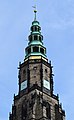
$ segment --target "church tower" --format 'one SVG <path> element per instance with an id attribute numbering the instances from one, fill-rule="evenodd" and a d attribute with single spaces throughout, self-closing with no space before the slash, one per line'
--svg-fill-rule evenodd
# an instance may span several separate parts
<path id="1" fill-rule="evenodd" d="M 63 105 L 59 104 L 59 100 L 58 95 L 54 95 L 53 90 L 53 77 L 51 61 L 49 63 L 46 54 L 46 48 L 43 43 L 43 36 L 41 33 L 41 27 L 39 22 L 37 21 L 36 16 L 36 10 L 34 10 L 35 16 L 34 20 L 32 23 L 30 30 L 30 34 L 28 37 L 28 45 L 25 49 L 25 58 L 23 63 L 19 63 L 19 68 L 18 66 L 19 72 L 18 78 L 19 80 L 19 90 L 18 95 L 14 96 L 14 102 L 12 106 L 12 112 L 10 113 L 9 120 L 65 120 L 65 112 L 62 108 L 62 106 Z"/>

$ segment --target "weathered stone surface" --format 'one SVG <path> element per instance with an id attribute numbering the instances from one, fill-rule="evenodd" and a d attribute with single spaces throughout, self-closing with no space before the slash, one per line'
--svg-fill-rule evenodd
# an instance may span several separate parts
<path id="1" fill-rule="evenodd" d="M 53 81 L 52 76 L 52 70 L 51 65 L 48 64 L 50 63 L 42 62 L 44 61 L 37 63 L 39 62 L 35 63 L 36 62 L 32 61 L 32 64 L 29 60 L 26 65 L 25 61 L 23 64 L 21 64 L 19 72 L 19 91 L 18 95 L 14 97 L 14 103 L 12 109 L 12 114 L 10 114 L 10 120 L 64 120 L 65 118 L 65 113 L 62 109 L 62 106 L 60 105 L 59 104 L 58 96 L 54 95 L 53 92 L 53 88 L 52 90 L 53 84 L 51 81 Z M 20 89 L 20 87 L 21 83 L 25 80 L 29 81 L 27 83 L 27 88 L 23 90 Z M 50 85 L 50 89 L 45 88 L 43 84 L 43 80 L 45 80 L 49 81 Z M 52 91 L 52 95 L 51 93 Z"/>

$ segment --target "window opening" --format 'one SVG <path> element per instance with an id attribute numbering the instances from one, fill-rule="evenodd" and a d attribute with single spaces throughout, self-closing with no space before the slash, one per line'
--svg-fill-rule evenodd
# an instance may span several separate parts
<path id="1" fill-rule="evenodd" d="M 38 36 L 36 34 L 34 37 L 34 40 L 37 40 Z"/>
<path id="2" fill-rule="evenodd" d="M 29 40 L 31 43 L 32 39 L 32 36 L 29 36 Z"/>
<path id="3" fill-rule="evenodd" d="M 47 69 L 45 69 L 46 74 L 47 73 Z"/>
<path id="4" fill-rule="evenodd" d="M 22 107 L 22 120 L 25 120 L 27 116 L 27 106 L 26 105 Z"/>
<path id="5" fill-rule="evenodd" d="M 47 104 L 46 109 L 46 115 L 48 119 L 49 117 L 49 120 L 51 119 L 51 117 L 50 106 L 51 105 Z"/>
<path id="6" fill-rule="evenodd" d="M 42 48 L 40 48 L 40 52 L 44 54 L 44 49 Z"/>
<path id="7" fill-rule="evenodd" d="M 31 27 L 31 31 L 33 31 L 33 27 Z"/>
<path id="8" fill-rule="evenodd" d="M 33 47 L 33 52 L 39 52 L 39 47 Z"/>
<path id="9" fill-rule="evenodd" d="M 35 31 L 38 31 L 37 26 L 35 26 Z"/>
<path id="10" fill-rule="evenodd" d="M 41 36 L 39 36 L 39 40 L 41 41 Z"/>
<path id="11" fill-rule="evenodd" d="M 28 54 L 31 53 L 31 48 L 28 49 Z"/>
<path id="12" fill-rule="evenodd" d="M 40 29 L 42 28 L 38 27 L 38 31 L 42 30 Z"/>

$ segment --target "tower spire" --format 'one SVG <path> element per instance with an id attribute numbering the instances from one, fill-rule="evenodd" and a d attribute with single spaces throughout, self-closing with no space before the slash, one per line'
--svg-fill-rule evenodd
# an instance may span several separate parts
<path id="1" fill-rule="evenodd" d="M 37 14 L 36 5 L 35 8 L 34 12 L 35 14 L 34 21 L 36 21 L 36 12 Z"/>
<path id="2" fill-rule="evenodd" d="M 36 15 L 37 11 L 36 6 L 37 5 L 33 6 L 34 10 L 34 15 L 35 13 L 34 17 L 34 21 L 36 21 Z"/>
<path id="3" fill-rule="evenodd" d="M 30 57 L 37 57 L 35 58 L 40 57 L 42 56 L 47 62 L 46 49 L 43 43 L 43 37 L 41 33 L 41 28 L 39 23 L 36 18 L 36 12 L 37 14 L 36 5 L 31 7 L 35 8 L 34 9 L 34 12 L 35 16 L 33 21 L 32 24 L 31 28 L 30 29 L 30 35 L 28 37 L 28 41 L 29 39 L 28 45 L 25 50 L 26 53 L 25 60 Z"/>
<path id="4" fill-rule="evenodd" d="M 36 5 L 33 6 L 34 10 L 34 15 L 35 13 L 34 17 L 34 21 L 36 21 L 36 14 L 37 12 Z"/>
<path id="5" fill-rule="evenodd" d="M 37 11 L 36 6 L 36 0 L 34 0 L 35 4 L 33 7 L 34 9 L 34 21 L 36 21 L 36 15 Z"/>

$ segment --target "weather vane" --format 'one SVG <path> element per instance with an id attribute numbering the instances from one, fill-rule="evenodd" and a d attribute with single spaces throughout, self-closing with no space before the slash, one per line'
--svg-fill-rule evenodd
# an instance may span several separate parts
<path id="1" fill-rule="evenodd" d="M 34 20 L 36 21 L 36 12 L 37 14 L 36 5 L 36 0 L 35 1 L 35 5 L 31 7 L 35 8 L 34 9 L 35 16 Z"/>

